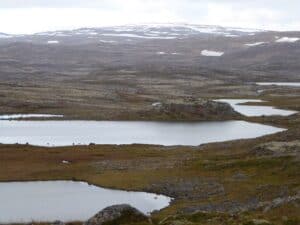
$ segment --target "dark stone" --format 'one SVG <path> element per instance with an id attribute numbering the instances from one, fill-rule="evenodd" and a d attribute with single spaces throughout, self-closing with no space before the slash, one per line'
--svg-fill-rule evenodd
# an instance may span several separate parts
<path id="1" fill-rule="evenodd" d="M 56 221 L 51 224 L 52 225 L 64 225 L 66 224 L 61 221 Z"/>
<path id="2" fill-rule="evenodd" d="M 150 221 L 148 217 L 138 210 L 126 204 L 121 204 L 123 205 L 116 205 L 108 207 L 104 209 L 88 220 L 84 225 L 117 225 L 127 223 L 134 223 Z"/>

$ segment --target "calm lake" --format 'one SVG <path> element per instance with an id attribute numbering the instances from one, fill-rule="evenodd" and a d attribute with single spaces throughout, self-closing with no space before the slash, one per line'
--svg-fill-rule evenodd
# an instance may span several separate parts
<path id="1" fill-rule="evenodd" d="M 49 181 L 45 182 L 14 182 L 0 183 L 0 224 L 11 223 L 29 223 L 33 221 L 49 222 L 59 220 L 66 222 L 71 221 L 85 221 L 104 208 L 116 204 L 129 204 L 147 214 L 155 210 L 159 210 L 166 207 L 170 204 L 171 198 L 165 196 L 142 192 L 131 192 L 107 189 L 97 187 L 83 182 L 61 181 Z"/>
<path id="2" fill-rule="evenodd" d="M 246 116 L 271 116 L 276 115 L 285 116 L 289 116 L 298 113 L 297 111 L 287 110 L 278 109 L 271 106 L 260 106 L 246 105 L 242 105 L 240 104 L 247 103 L 258 103 L 263 102 L 262 100 L 246 99 L 219 99 L 218 102 L 224 102 L 230 104 L 234 109 L 236 111 Z"/>
<path id="3" fill-rule="evenodd" d="M 7 144 L 13 144 L 17 143 L 22 144 L 29 144 L 39 146 L 60 146 L 83 145 L 87 145 L 91 143 L 100 144 L 145 144 L 171 146 L 178 145 L 196 146 L 202 144 L 240 139 L 249 139 L 284 131 L 283 129 L 270 126 L 242 121 L 206 122 L 131 122 L 109 121 L 32 121 L 0 120 L 0 143 Z"/>

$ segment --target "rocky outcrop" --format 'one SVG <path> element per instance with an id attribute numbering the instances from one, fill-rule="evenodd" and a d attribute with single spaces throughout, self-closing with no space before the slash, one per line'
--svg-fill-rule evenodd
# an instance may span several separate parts
<path id="1" fill-rule="evenodd" d="M 195 100 L 197 101 L 175 102 L 168 102 L 157 104 L 152 105 L 153 109 L 154 109 L 152 113 L 157 113 L 161 115 L 165 115 L 175 119 L 183 119 L 187 118 L 197 120 L 220 120 L 231 119 L 236 118 L 242 116 L 235 111 L 229 104 L 225 103 L 217 102 L 209 100 Z"/>
<path id="2" fill-rule="evenodd" d="M 250 225 L 270 225 L 272 224 L 268 221 L 263 219 L 253 219 L 245 224 Z"/>
<path id="3" fill-rule="evenodd" d="M 216 212 L 221 213 L 228 213 L 235 214 L 241 212 L 243 212 L 256 209 L 259 205 L 259 201 L 256 199 L 252 199 L 246 202 L 232 201 L 226 201 L 215 203 L 207 203 L 184 208 L 182 211 L 184 213 L 207 212 L 210 213 Z"/>
<path id="4" fill-rule="evenodd" d="M 289 196 L 279 197 L 274 199 L 270 201 L 264 201 L 262 202 L 255 198 L 249 200 L 245 202 L 231 201 L 226 201 L 218 203 L 205 204 L 197 205 L 199 206 L 188 207 L 182 210 L 185 213 L 192 213 L 200 211 L 203 212 L 216 212 L 236 214 L 239 213 L 254 210 L 260 210 L 264 212 L 268 212 L 272 209 L 288 204 L 294 204 L 299 205 L 300 201 L 300 193 L 297 193 L 297 194 L 293 196 Z"/>
<path id="5" fill-rule="evenodd" d="M 299 156 L 300 154 L 300 141 L 298 140 L 294 141 L 288 142 L 270 142 L 259 145 L 254 148 L 250 153 L 256 156 L 268 156 L 272 157 L 289 156 Z"/>
<path id="6" fill-rule="evenodd" d="M 183 179 L 175 179 L 165 180 L 164 182 L 152 184 L 145 190 L 147 191 L 157 193 L 161 193 L 173 197 L 178 200 L 185 199 L 192 200 L 196 200 L 207 199 L 213 196 L 222 196 L 225 192 L 224 187 L 222 184 L 211 178 L 199 178 L 187 179 L 181 178 Z"/>
<path id="7" fill-rule="evenodd" d="M 127 204 L 123 204 L 121 205 L 116 205 L 108 207 L 104 209 L 88 220 L 84 225 L 118 225 L 124 223 L 136 223 L 149 221 L 149 218 L 141 212 Z"/>

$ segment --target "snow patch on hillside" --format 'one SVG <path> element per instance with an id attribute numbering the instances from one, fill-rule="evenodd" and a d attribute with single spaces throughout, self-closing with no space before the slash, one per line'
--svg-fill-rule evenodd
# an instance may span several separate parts
<path id="1" fill-rule="evenodd" d="M 258 42 L 254 43 L 249 43 L 245 44 L 246 46 L 251 47 L 262 45 L 266 43 L 267 42 Z"/>
<path id="2" fill-rule="evenodd" d="M 109 40 L 100 40 L 101 43 L 108 43 L 112 44 L 113 43 L 117 43 L 117 41 Z"/>
<path id="3" fill-rule="evenodd" d="M 128 37 L 132 38 L 149 39 L 176 39 L 176 37 L 166 36 L 145 36 L 133 34 L 127 33 L 106 33 L 104 34 L 100 34 L 104 36 L 117 37 Z"/>
<path id="4" fill-rule="evenodd" d="M 225 54 L 224 53 L 224 52 L 215 51 L 207 50 L 203 50 L 201 53 L 201 55 L 205 56 L 214 57 L 219 57 Z"/>
<path id="5" fill-rule="evenodd" d="M 276 42 L 281 43 L 292 43 L 296 42 L 300 40 L 300 38 L 294 37 L 283 37 L 277 40 L 276 41 Z"/>
<path id="6" fill-rule="evenodd" d="M 59 41 L 55 40 L 50 40 L 46 42 L 48 43 L 46 44 L 59 44 Z"/>

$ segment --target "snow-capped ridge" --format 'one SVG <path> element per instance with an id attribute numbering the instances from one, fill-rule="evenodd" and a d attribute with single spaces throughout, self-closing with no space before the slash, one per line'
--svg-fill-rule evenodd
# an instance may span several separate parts
<path id="1" fill-rule="evenodd" d="M 150 39 L 172 39 L 189 36 L 193 36 L 201 34 L 214 35 L 229 37 L 237 37 L 247 35 L 252 35 L 259 32 L 264 32 L 264 30 L 253 29 L 243 28 L 237 28 L 227 27 L 208 25 L 201 25 L 181 23 L 154 23 L 152 24 L 132 24 L 120 26 L 111 26 L 88 28 L 82 28 L 71 30 L 60 30 L 56 31 L 42 32 L 34 34 L 40 36 L 74 36 L 78 35 L 91 36 L 113 36 L 128 37 Z"/>

